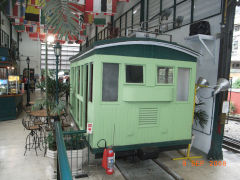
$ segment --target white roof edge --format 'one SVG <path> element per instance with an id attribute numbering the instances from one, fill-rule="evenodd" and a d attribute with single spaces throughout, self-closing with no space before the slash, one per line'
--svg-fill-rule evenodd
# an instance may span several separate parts
<path id="1" fill-rule="evenodd" d="M 201 54 L 190 49 L 177 45 L 167 43 L 163 42 L 151 41 L 125 41 L 123 42 L 119 42 L 107 44 L 99 45 L 94 47 L 88 51 L 78 56 L 73 59 L 72 59 L 69 61 L 73 61 L 80 57 L 81 57 L 93 51 L 93 50 L 100 49 L 108 47 L 111 47 L 125 45 L 135 45 L 139 44 L 146 45 L 152 45 L 164 47 L 167 47 L 171 49 L 175 49 L 175 50 L 183 52 L 192 56 L 198 58 Z"/>

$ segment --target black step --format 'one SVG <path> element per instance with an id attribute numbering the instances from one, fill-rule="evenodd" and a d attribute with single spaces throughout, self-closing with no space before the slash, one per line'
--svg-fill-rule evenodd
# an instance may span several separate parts
<path id="1" fill-rule="evenodd" d="M 138 156 L 141 160 L 154 159 L 158 158 L 159 152 L 158 148 L 152 147 L 144 147 L 140 149 L 139 149 L 137 153 Z"/>

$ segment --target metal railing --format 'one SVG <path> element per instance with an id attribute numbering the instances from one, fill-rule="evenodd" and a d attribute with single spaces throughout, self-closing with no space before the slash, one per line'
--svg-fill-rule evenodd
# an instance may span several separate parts
<path id="1" fill-rule="evenodd" d="M 75 131 L 62 131 L 62 127 L 60 122 L 56 121 L 54 125 L 55 129 L 56 138 L 57 152 L 58 156 L 57 157 L 57 179 L 60 180 L 72 180 L 74 175 L 77 179 L 77 177 L 88 177 L 86 176 L 88 175 L 83 173 L 83 163 L 86 162 L 87 158 L 87 154 L 88 154 L 85 148 L 86 144 L 85 142 L 84 135 L 86 132 L 85 130 Z"/>
<path id="2" fill-rule="evenodd" d="M 207 15 L 200 19 L 194 19 L 194 14 L 197 8 L 194 8 L 195 0 L 188 0 L 174 1 L 171 6 L 167 7 L 168 6 L 164 7 L 163 0 L 160 0 L 158 6 L 159 10 L 154 13 L 150 14 L 151 8 L 149 0 L 146 0 L 148 4 L 144 4 L 143 1 L 139 1 L 129 9 L 118 17 L 114 19 L 112 23 L 113 29 L 118 29 L 116 37 L 126 37 L 128 33 L 129 29 L 134 29 L 138 28 L 145 31 L 149 31 L 153 32 L 156 30 L 160 30 L 159 25 L 166 25 L 170 24 L 167 28 L 162 31 L 161 35 L 165 35 L 170 36 L 167 34 L 163 34 L 180 27 L 188 25 L 194 23 L 198 21 L 204 20 L 221 14 L 222 8 L 217 11 L 211 15 Z M 106 27 L 95 34 L 95 36 L 90 39 L 88 39 L 86 43 L 82 45 L 80 52 L 85 50 L 92 46 L 95 41 L 102 40 L 111 39 L 110 28 Z M 188 19 L 183 21 L 181 25 L 176 25 L 176 20 L 178 16 L 182 16 L 182 14 L 179 14 L 179 10 L 184 4 L 188 9 L 187 3 L 191 8 L 188 15 L 187 13 L 185 17 L 189 17 Z M 160 23 L 158 22 L 154 23 L 154 20 L 159 19 L 165 9 L 172 9 L 172 14 L 171 18 L 164 23 Z M 141 28 L 141 23 L 145 22 L 143 26 Z M 139 13 L 135 13 L 139 11 Z M 171 42 L 171 36 L 170 39 Z"/>
<path id="3" fill-rule="evenodd" d="M 72 180 L 72 174 L 70 168 L 66 151 L 66 149 L 63 137 L 62 129 L 59 121 L 56 121 L 54 125 L 55 127 L 56 136 L 57 152 L 57 179 L 60 180 Z"/>
<path id="4" fill-rule="evenodd" d="M 67 131 L 63 132 L 63 135 L 67 152 L 68 159 L 72 176 L 79 177 L 87 177 L 83 170 L 83 164 L 86 162 L 87 158 L 86 144 L 85 142 L 84 133 L 86 133 L 86 131 L 85 130 L 81 130 L 79 131 Z"/>

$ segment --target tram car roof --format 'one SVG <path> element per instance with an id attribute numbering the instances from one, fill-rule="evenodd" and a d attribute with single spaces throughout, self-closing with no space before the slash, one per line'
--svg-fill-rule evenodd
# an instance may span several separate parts
<path id="1" fill-rule="evenodd" d="M 107 40 L 97 41 L 80 53 L 70 58 L 71 63 L 78 61 L 93 55 L 112 55 L 121 56 L 138 57 L 153 58 L 162 59 L 175 60 L 195 62 L 200 55 L 199 53 L 176 43 L 159 40 L 155 39 L 145 38 L 128 38 L 119 38 Z"/>

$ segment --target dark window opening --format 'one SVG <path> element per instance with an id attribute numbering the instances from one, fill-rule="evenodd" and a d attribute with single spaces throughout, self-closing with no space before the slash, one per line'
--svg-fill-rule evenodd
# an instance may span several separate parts
<path id="1" fill-rule="evenodd" d="M 104 63 L 103 66 L 103 73 L 102 90 L 102 101 L 118 101 L 118 88 L 119 70 L 119 64 L 109 63 Z"/>
<path id="2" fill-rule="evenodd" d="M 126 82 L 129 83 L 143 83 L 143 66 L 137 66 L 131 65 L 127 65 L 126 68 Z"/>

